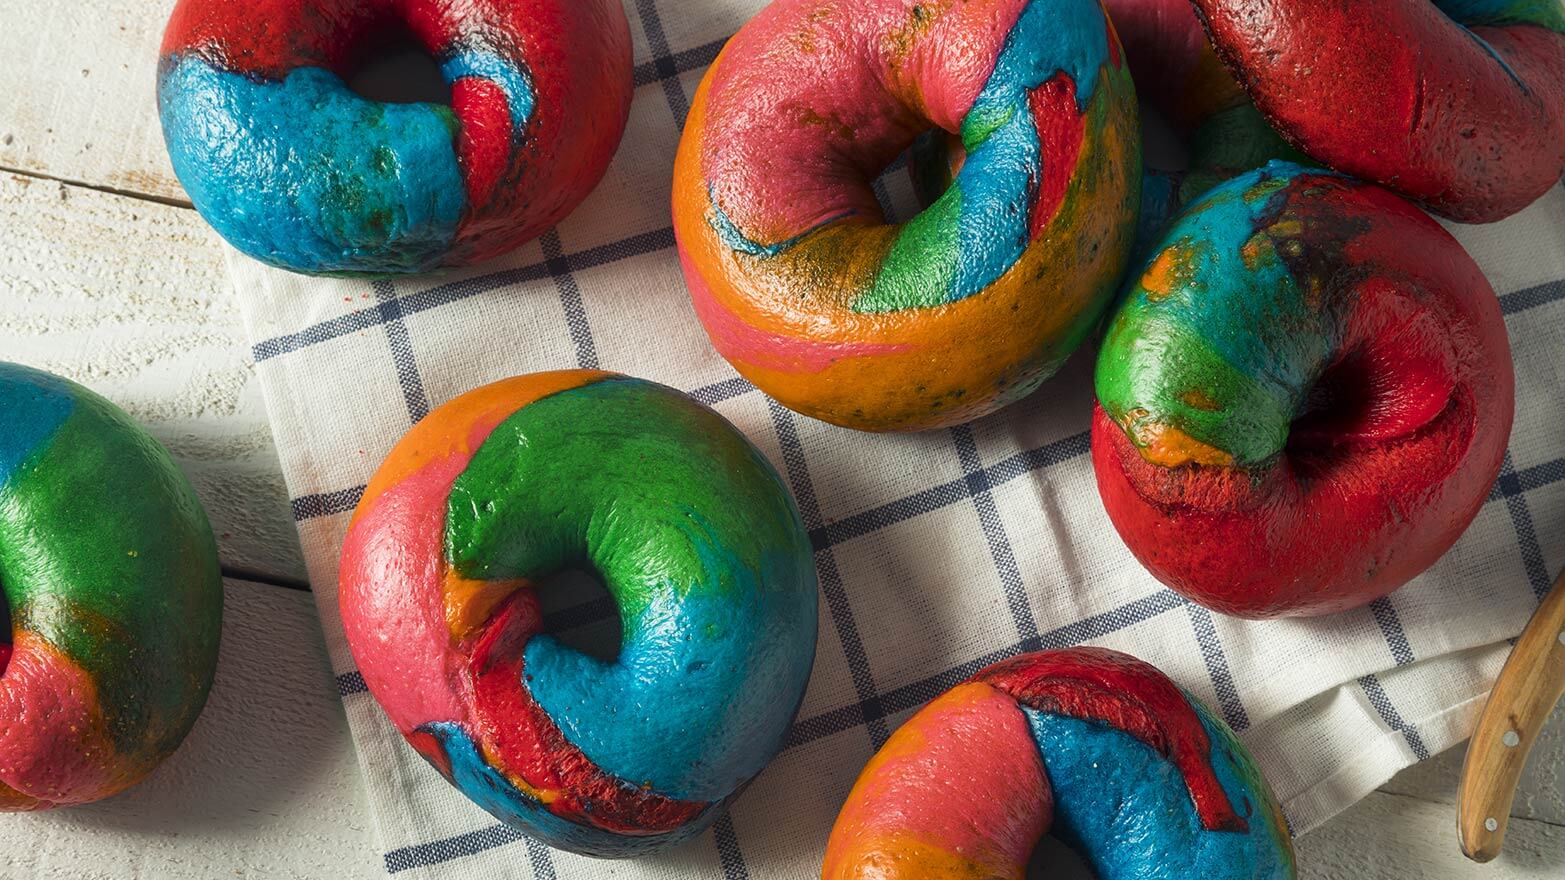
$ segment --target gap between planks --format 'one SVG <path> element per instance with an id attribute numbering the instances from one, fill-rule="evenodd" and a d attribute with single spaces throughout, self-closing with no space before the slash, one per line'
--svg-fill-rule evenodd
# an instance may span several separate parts
<path id="1" fill-rule="evenodd" d="M 222 565 L 220 568 L 222 577 L 237 580 L 252 582 L 268 586 L 302 592 L 313 592 L 312 586 L 307 580 L 278 575 L 273 575 L 238 566 Z"/>
<path id="2" fill-rule="evenodd" d="M 1401 791 L 1389 790 L 1381 786 L 1376 792 L 1390 796 L 1422 803 L 1452 807 L 1452 828 L 1453 840 L 1455 833 L 1455 806 L 1454 801 L 1428 797 Z M 1534 816 L 1518 816 L 1512 813 L 1507 821 L 1514 823 L 1525 822 L 1558 828 L 1565 828 L 1565 822 L 1559 822 Z M 1465 749 L 1468 741 L 1464 740 L 1452 749 Z"/>
<path id="3" fill-rule="evenodd" d="M 194 211 L 193 205 L 189 200 L 172 198 L 64 177 L 52 175 L 34 170 L 28 170 L 0 164 L 0 172 L 57 183 L 110 195 L 154 203 L 170 207 Z"/>

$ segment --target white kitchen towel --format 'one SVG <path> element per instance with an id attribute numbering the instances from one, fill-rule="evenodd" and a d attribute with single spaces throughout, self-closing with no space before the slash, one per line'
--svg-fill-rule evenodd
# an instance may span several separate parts
<path id="1" fill-rule="evenodd" d="M 1565 556 L 1565 188 L 1499 225 L 1451 228 L 1488 273 L 1506 315 L 1517 367 L 1518 415 L 1503 473 L 1469 533 L 1428 574 L 1368 608 L 1323 619 L 1256 623 L 1233 620 L 1188 603 L 1153 580 L 1123 547 L 1100 504 L 1087 453 L 1093 352 L 1083 351 L 1028 401 L 968 426 L 908 436 L 862 435 L 790 413 L 740 379 L 710 346 L 690 306 L 673 248 L 669 211 L 671 168 L 681 122 L 704 66 L 764 0 L 625 0 L 636 39 L 636 98 L 618 159 L 592 197 L 557 229 L 500 261 L 464 272 L 386 282 L 312 279 L 271 270 L 231 252 L 230 260 L 333 662 L 378 825 L 386 871 L 407 877 L 666 878 L 812 878 L 835 814 L 866 758 L 920 705 L 981 666 L 1021 651 L 1087 643 L 1115 647 L 1152 661 L 1217 709 L 1251 746 L 1279 795 L 1296 833 L 1315 827 L 1409 764 L 1465 737 L 1507 651 Z M 351 511 L 379 461 L 411 424 L 458 393 L 517 373 L 581 366 L 618 370 L 685 389 L 744 429 L 790 483 L 814 543 L 821 587 L 820 636 L 813 679 L 785 750 L 713 830 L 672 852 L 632 862 L 596 861 L 548 849 L 499 824 L 448 785 L 404 744 L 364 688 L 345 643 L 336 603 L 338 553 Z M 557 629 L 613 618 L 600 598 L 551 615 Z M 896 207 L 910 199 L 904 173 L 883 178 L 881 197 Z"/>

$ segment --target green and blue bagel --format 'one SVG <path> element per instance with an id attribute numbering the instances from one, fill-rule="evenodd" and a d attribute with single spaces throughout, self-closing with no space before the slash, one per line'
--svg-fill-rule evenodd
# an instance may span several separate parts
<path id="1" fill-rule="evenodd" d="M 429 762 L 473 800 L 510 825 L 557 847 L 598 856 L 630 856 L 665 847 L 698 832 L 779 751 L 813 666 L 816 628 L 816 581 L 810 543 L 790 496 L 773 468 L 742 434 L 715 412 L 664 386 L 604 372 L 568 371 L 521 376 L 478 389 L 438 408 L 400 440 L 365 491 L 343 548 L 340 601 L 349 644 L 364 680 L 396 727 Z M 623 647 L 612 662 L 587 656 L 544 634 L 534 583 L 573 566 L 595 571 L 619 605 Z"/>

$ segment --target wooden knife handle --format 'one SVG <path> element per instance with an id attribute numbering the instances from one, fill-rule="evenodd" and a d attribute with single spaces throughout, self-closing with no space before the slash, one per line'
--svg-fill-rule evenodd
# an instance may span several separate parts
<path id="1" fill-rule="evenodd" d="M 1514 796 L 1527 757 L 1551 711 L 1565 693 L 1565 573 L 1561 574 L 1517 641 L 1490 694 L 1469 745 L 1457 797 L 1458 832 L 1463 853 L 1477 862 L 1488 862 L 1500 853 Z"/>

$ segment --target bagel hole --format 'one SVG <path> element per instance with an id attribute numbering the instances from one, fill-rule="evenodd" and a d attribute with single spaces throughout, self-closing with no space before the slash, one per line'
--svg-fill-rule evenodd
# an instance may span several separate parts
<path id="1" fill-rule="evenodd" d="M 869 184 L 888 224 L 900 224 L 908 222 L 937 198 L 943 188 L 936 185 L 927 176 L 921 177 L 920 157 L 932 159 L 938 155 L 938 141 L 945 136 L 943 130 L 931 129 L 918 137 L 913 144 L 892 159 Z"/>
<path id="2" fill-rule="evenodd" d="M 543 630 L 565 646 L 606 663 L 615 662 L 621 649 L 622 623 L 617 603 L 597 575 L 587 568 L 573 566 L 541 579 L 535 586 L 543 617 Z"/>
<path id="3" fill-rule="evenodd" d="M 439 64 L 423 45 L 407 30 L 398 28 L 386 31 L 369 43 L 345 78 L 350 89 L 368 100 L 383 103 L 434 103 L 450 106 L 451 90 L 442 73 Z"/>
<path id="4" fill-rule="evenodd" d="M 1044 835 L 1035 846 L 1029 858 L 1025 874 L 1026 880 L 1094 880 L 1094 874 L 1078 853 L 1063 842 L 1051 835 Z"/>
<path id="5" fill-rule="evenodd" d="M 1290 427 L 1285 449 L 1297 465 L 1323 467 L 1329 465 L 1343 438 L 1361 431 L 1374 416 L 1379 395 L 1375 377 L 1360 358 L 1350 355 L 1329 366 L 1310 387 Z"/>

